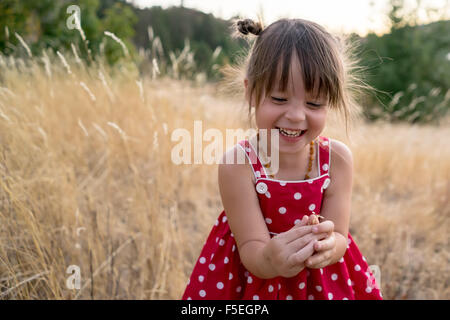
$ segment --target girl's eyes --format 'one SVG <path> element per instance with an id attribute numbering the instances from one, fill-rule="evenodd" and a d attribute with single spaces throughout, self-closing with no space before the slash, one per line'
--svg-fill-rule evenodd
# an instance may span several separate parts
<path id="1" fill-rule="evenodd" d="M 309 102 L 308 103 L 308 104 L 314 107 L 318 107 L 323 106 L 321 104 L 317 104 Z"/>
<path id="2" fill-rule="evenodd" d="M 276 101 L 277 102 L 285 102 L 288 100 L 283 98 L 272 97 L 272 99 Z"/>
<path id="3" fill-rule="evenodd" d="M 284 98 L 272 97 L 271 98 L 276 102 L 280 102 L 278 103 L 285 102 L 288 100 Z M 323 104 L 319 104 L 311 102 L 307 102 L 307 104 L 313 107 L 321 107 L 322 105 Z"/>

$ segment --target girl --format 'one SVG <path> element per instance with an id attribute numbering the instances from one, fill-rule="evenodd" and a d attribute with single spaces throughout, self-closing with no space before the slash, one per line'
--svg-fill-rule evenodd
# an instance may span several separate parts
<path id="1" fill-rule="evenodd" d="M 271 173 L 266 159 L 272 155 L 256 154 L 260 135 L 241 141 L 230 151 L 235 158 L 244 153 L 247 158 L 246 164 L 225 164 L 226 154 L 219 166 L 219 184 L 224 210 L 216 221 L 195 265 L 182 299 L 381 299 L 381 293 L 365 260 L 348 231 L 349 227 L 352 180 L 352 153 L 343 143 L 320 136 L 325 126 L 328 108 L 341 109 L 348 119 L 353 101 L 348 89 L 349 73 L 344 50 L 339 41 L 315 23 L 298 19 L 282 19 L 263 29 L 261 24 L 247 19 L 236 23 L 238 31 L 244 35 L 253 34 L 257 36 L 250 53 L 244 83 L 246 100 L 255 108 L 255 118 L 257 127 L 268 131 L 268 150 L 272 150 L 270 146 L 270 129 L 279 130 L 278 148 L 279 170 Z M 315 226 L 308 223 L 312 216 L 319 213 L 325 220 Z"/>

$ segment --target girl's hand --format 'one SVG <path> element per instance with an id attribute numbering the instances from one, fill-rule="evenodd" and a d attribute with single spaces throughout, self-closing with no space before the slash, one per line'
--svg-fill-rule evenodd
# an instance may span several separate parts
<path id="1" fill-rule="evenodd" d="M 321 234 L 326 233 L 327 237 L 323 240 L 318 242 L 314 245 L 314 249 L 317 253 L 314 254 L 306 260 L 305 265 L 309 268 L 316 269 L 325 267 L 329 265 L 336 252 L 336 241 L 334 231 L 334 224 L 331 220 L 327 220 L 317 225 L 313 226 L 312 230 L 313 234 Z"/>
<path id="2" fill-rule="evenodd" d="M 314 244 L 318 241 L 327 237 L 327 232 L 314 234 L 311 231 L 313 226 L 307 226 L 308 216 L 304 216 L 302 221 L 289 230 L 274 237 L 267 243 L 263 250 L 263 254 L 266 259 L 271 265 L 278 275 L 288 278 L 295 276 L 305 268 L 304 261 L 314 253 Z"/>

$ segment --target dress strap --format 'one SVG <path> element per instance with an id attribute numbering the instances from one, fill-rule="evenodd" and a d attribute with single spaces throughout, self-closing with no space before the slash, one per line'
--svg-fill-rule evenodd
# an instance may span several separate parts
<path id="1" fill-rule="evenodd" d="M 318 150 L 319 176 L 324 174 L 329 173 L 330 169 L 331 157 L 331 142 L 329 138 L 321 136 L 319 136 L 318 139 Z"/>
<path id="2" fill-rule="evenodd" d="M 247 140 L 241 140 L 238 144 L 243 150 L 245 153 L 252 167 L 253 172 L 255 177 L 255 180 L 262 178 L 267 178 L 267 174 L 265 169 L 260 160 L 255 149 L 251 143 L 246 139 Z"/>

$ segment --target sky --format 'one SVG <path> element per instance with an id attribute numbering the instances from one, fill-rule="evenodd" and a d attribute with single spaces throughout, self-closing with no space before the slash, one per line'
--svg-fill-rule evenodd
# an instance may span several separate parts
<path id="1" fill-rule="evenodd" d="M 385 33 L 389 29 L 387 16 L 389 0 L 221 0 L 127 0 L 141 7 L 160 6 L 164 8 L 172 6 L 178 6 L 183 2 L 184 7 L 196 9 L 227 20 L 235 15 L 245 18 L 257 19 L 259 13 L 262 9 L 265 25 L 269 24 L 280 18 L 300 18 L 314 21 L 322 25 L 331 31 L 348 33 L 355 32 L 364 37 L 370 31 L 380 34 Z M 428 17 L 424 10 L 419 10 L 419 20 L 423 23 L 439 20 L 439 14 L 443 14 L 446 19 L 450 19 L 450 0 L 420 0 L 421 8 L 437 8 L 439 13 Z M 404 0 L 409 9 L 416 6 L 417 0 Z"/>

